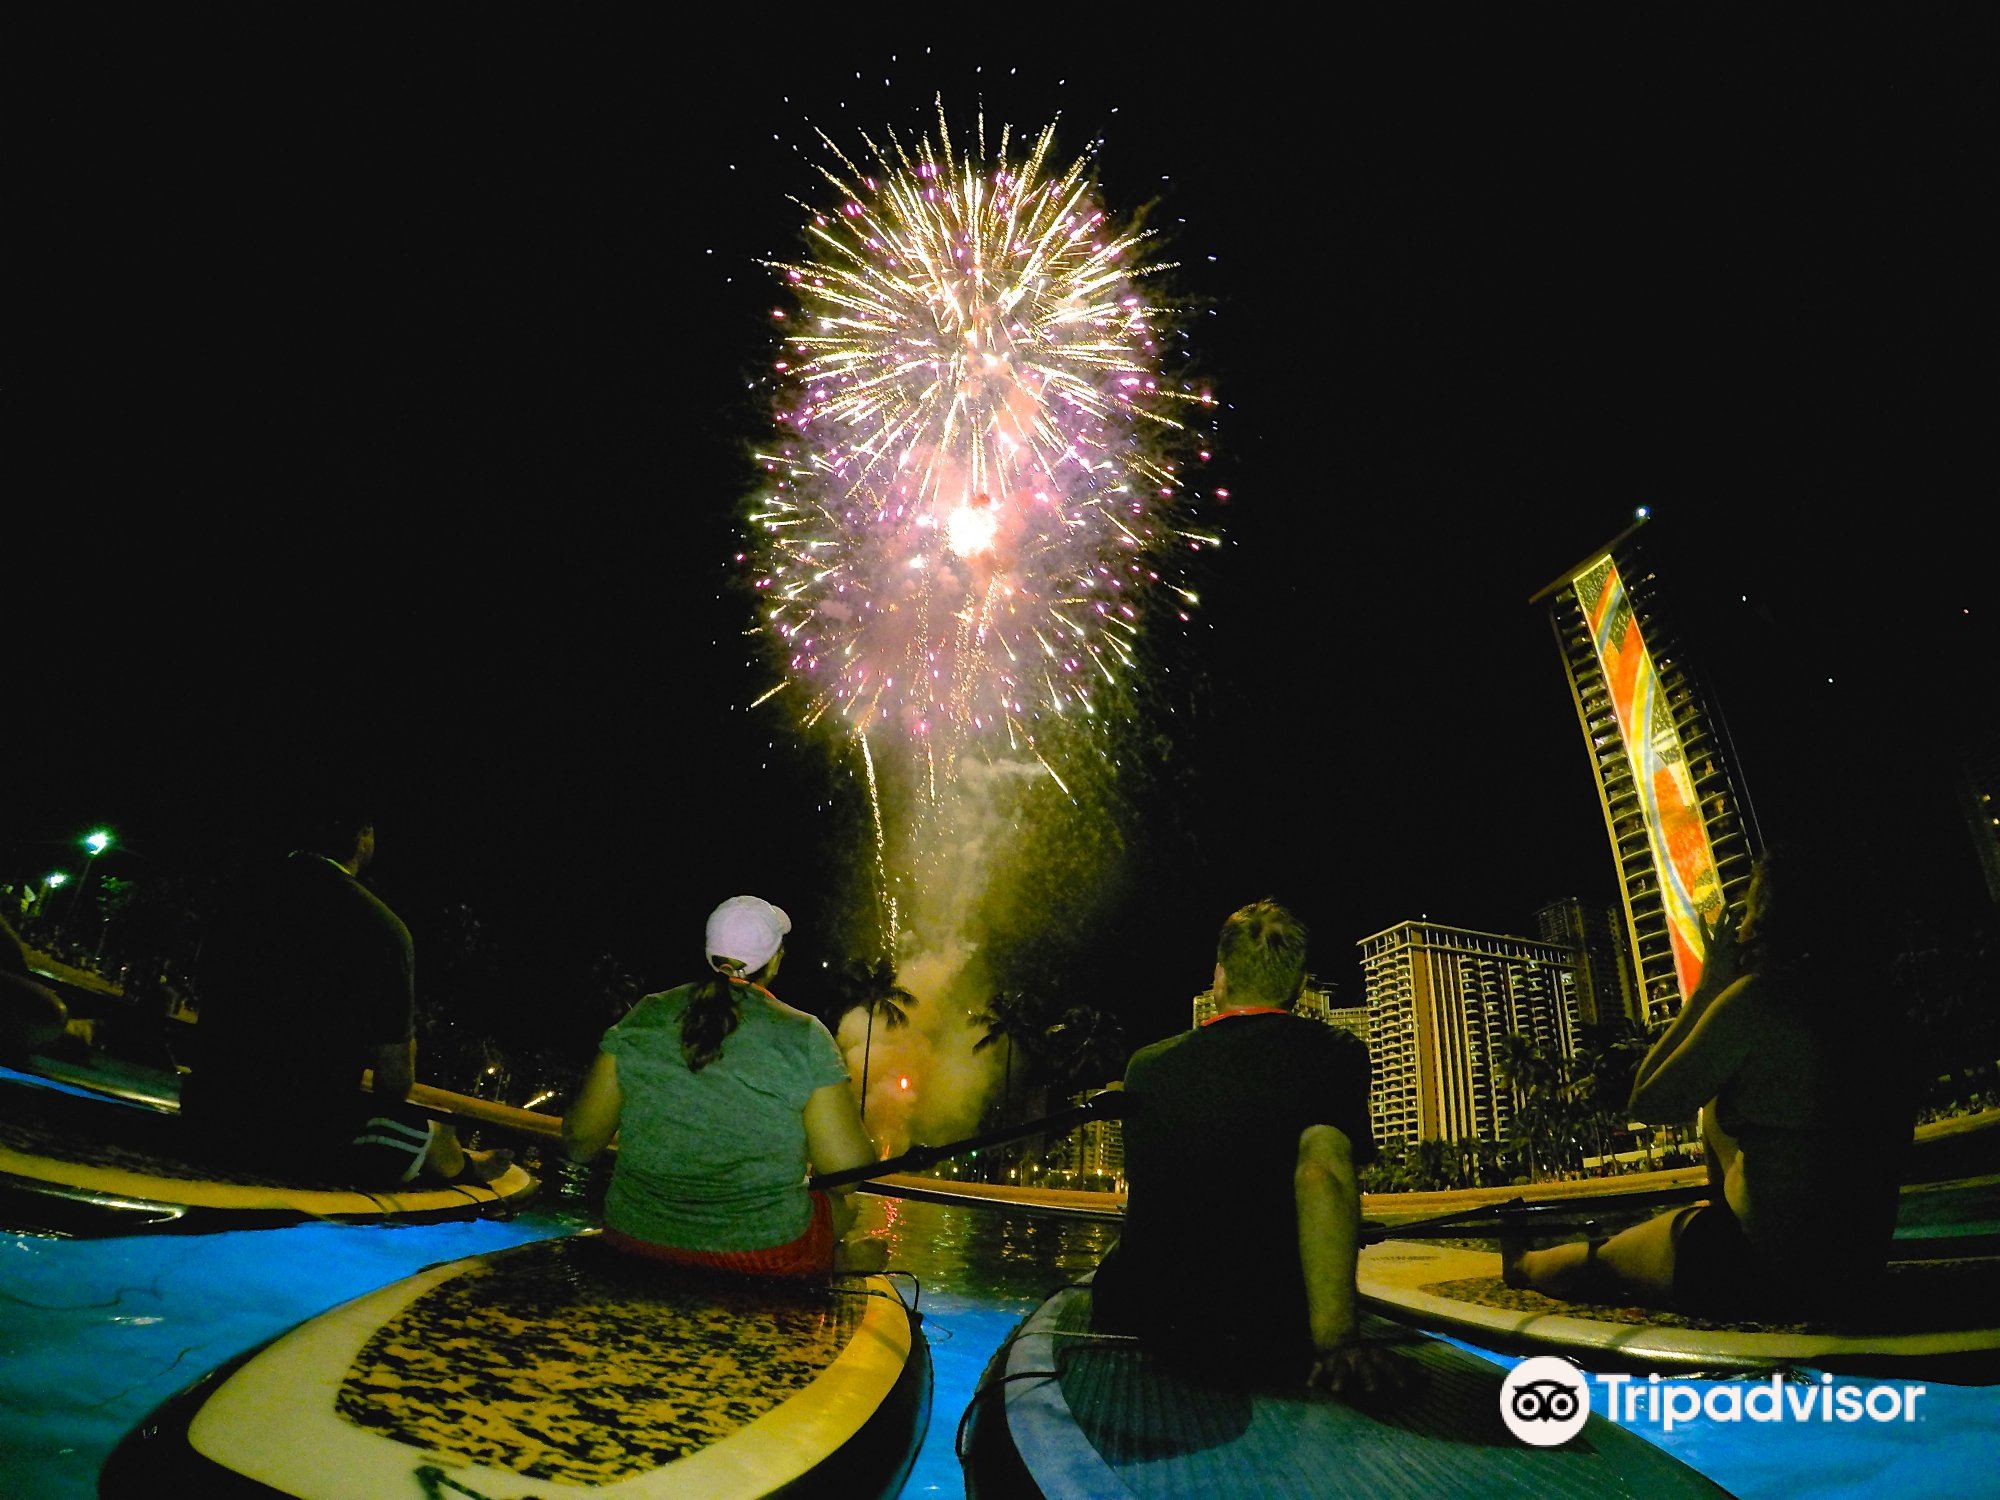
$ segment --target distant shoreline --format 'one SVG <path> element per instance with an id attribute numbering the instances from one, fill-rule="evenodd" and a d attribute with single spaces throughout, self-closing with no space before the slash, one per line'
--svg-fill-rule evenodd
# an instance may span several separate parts
<path id="1" fill-rule="evenodd" d="M 1696 1166 L 1612 1176 L 1509 1186 L 1415 1192 L 1362 1194 L 1362 1213 L 1369 1218 L 1404 1220 L 1519 1199 L 1530 1203 L 1585 1198 L 1595 1199 L 1702 1184 L 1706 1179 L 1706 1167 Z M 1127 1197 L 1123 1193 L 965 1182 L 913 1174 L 889 1174 L 877 1180 L 884 1189 L 935 1200 L 982 1200 L 1107 1216 L 1122 1214 Z M 1913 1135 L 1918 1142 L 2000 1128 L 2000 1108 L 1919 1125 Z"/>

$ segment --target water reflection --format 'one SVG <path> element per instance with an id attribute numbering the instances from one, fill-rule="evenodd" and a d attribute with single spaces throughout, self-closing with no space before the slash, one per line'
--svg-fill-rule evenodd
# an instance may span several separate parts
<path id="1" fill-rule="evenodd" d="M 933 1411 L 923 1447 L 903 1492 L 904 1496 L 963 1496 L 964 1479 L 953 1445 L 960 1417 L 972 1400 L 987 1362 L 1020 1320 L 1056 1288 L 1089 1272 L 1118 1234 L 1115 1222 L 1010 1216 L 1004 1208 L 977 1209 L 893 1199 L 864 1193 L 856 1196 L 861 1227 L 882 1233 L 888 1244 L 890 1268 L 917 1276 L 933 1368 Z"/>
<path id="2" fill-rule="evenodd" d="M 1005 1210 L 970 1209 L 867 1195 L 861 1198 L 860 1224 L 883 1234 L 888 1243 L 890 1267 L 915 1273 L 929 1295 L 971 1299 L 991 1308 L 1008 1307 L 1023 1315 L 1060 1286 L 1089 1272 L 1117 1237 L 1118 1225 L 1092 1221 L 1008 1216 Z"/>

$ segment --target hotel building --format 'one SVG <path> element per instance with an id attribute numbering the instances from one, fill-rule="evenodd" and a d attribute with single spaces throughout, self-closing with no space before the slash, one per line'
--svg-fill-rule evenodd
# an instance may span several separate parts
<path id="1" fill-rule="evenodd" d="M 1752 867 L 1754 827 L 1725 753 L 1722 733 L 1659 607 L 1657 577 L 1636 537 L 1645 522 L 1641 522 L 1534 597 L 1547 602 L 1596 782 L 1621 890 L 1624 924 L 1638 986 L 1633 1016 L 1643 1028 L 1673 1016 L 1699 979 L 1703 960 L 1702 924 L 1745 898 Z"/>
<path id="2" fill-rule="evenodd" d="M 1957 756 L 1955 790 L 1989 896 L 2000 907 L 2000 737 L 1966 745 Z"/>
<path id="3" fill-rule="evenodd" d="M 1637 1019 L 1637 991 L 1624 922 L 1618 909 L 1608 904 L 1587 903 L 1571 896 L 1548 902 L 1534 913 L 1537 937 L 1543 942 L 1574 949 L 1578 956 L 1577 1012 L 1580 1024 L 1590 1025 L 1621 1016 Z"/>
<path id="4" fill-rule="evenodd" d="M 1097 1119 L 1087 1121 L 1060 1138 L 1049 1140 L 1042 1162 L 1048 1169 L 1070 1173 L 1078 1185 L 1106 1191 L 1123 1191 L 1125 1187 L 1122 1124 L 1118 1119 Z M 1073 1095 L 1070 1100 L 1071 1105 L 1082 1104 L 1091 1094 L 1086 1092 Z"/>
<path id="5" fill-rule="evenodd" d="M 1359 940 L 1372 1063 L 1371 1122 L 1377 1140 L 1505 1140 L 1514 1115 L 1514 1093 L 1495 1072 L 1502 1037 L 1515 1032 L 1575 1053 L 1579 957 L 1569 948 L 1527 939 L 1412 920 Z"/>

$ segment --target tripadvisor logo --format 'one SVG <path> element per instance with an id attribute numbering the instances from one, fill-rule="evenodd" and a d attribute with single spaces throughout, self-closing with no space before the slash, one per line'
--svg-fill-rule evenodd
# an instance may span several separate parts
<path id="1" fill-rule="evenodd" d="M 1642 1419 L 1671 1432 L 1677 1424 L 1701 1418 L 1720 1423 L 1856 1423 L 1865 1419 L 1876 1423 L 1916 1422 L 1918 1399 L 1928 1391 L 1926 1385 L 1835 1383 L 1834 1377 L 1823 1373 L 1816 1382 L 1773 1374 L 1763 1379 L 1713 1383 L 1705 1390 L 1650 1374 L 1643 1383 L 1630 1375 L 1599 1375 L 1606 1388 L 1608 1414 L 1626 1424 Z"/>
<path id="2" fill-rule="evenodd" d="M 1585 1375 L 1565 1358 L 1541 1356 L 1524 1360 L 1506 1375 L 1499 1395 L 1502 1420 L 1515 1437 L 1532 1446 L 1549 1447 L 1565 1443 L 1580 1431 L 1590 1417 L 1589 1387 Z"/>
<path id="3" fill-rule="evenodd" d="M 1601 1374 L 1595 1377 L 1604 1387 L 1603 1409 L 1612 1419 L 1630 1426 L 1643 1421 L 1667 1431 L 1702 1418 L 1717 1423 L 1910 1423 L 1918 1420 L 1918 1401 L 1927 1391 L 1926 1385 L 1836 1383 L 1833 1376 L 1822 1374 L 1816 1382 L 1774 1374 L 1759 1380 L 1717 1381 L 1704 1387 L 1691 1381 L 1662 1380 L 1660 1375 Z M 1590 1379 L 1570 1361 L 1551 1355 L 1522 1360 L 1503 1380 L 1499 1400 L 1503 1423 L 1523 1443 L 1541 1447 L 1559 1446 L 1579 1433 L 1591 1415 Z"/>

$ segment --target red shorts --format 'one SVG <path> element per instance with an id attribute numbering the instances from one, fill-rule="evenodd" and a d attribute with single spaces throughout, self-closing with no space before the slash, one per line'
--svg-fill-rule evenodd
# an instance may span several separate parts
<path id="1" fill-rule="evenodd" d="M 830 1198 L 824 1192 L 811 1192 L 812 1219 L 803 1235 L 788 1244 L 748 1251 L 705 1251 L 680 1248 L 637 1239 L 607 1226 L 603 1236 L 606 1242 L 627 1253 L 666 1263 L 726 1271 L 755 1276 L 796 1277 L 827 1275 L 834 1267 L 834 1244 Z"/>

